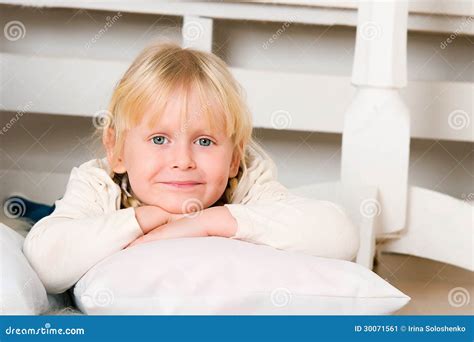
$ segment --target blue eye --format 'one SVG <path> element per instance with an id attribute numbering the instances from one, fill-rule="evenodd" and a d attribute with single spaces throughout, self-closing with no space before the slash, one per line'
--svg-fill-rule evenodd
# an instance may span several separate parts
<path id="1" fill-rule="evenodd" d="M 210 146 L 212 142 L 210 139 L 206 138 L 201 138 L 198 140 L 201 146 Z"/>
<path id="2" fill-rule="evenodd" d="M 165 141 L 167 138 L 163 136 L 156 136 L 152 138 L 152 141 L 154 144 L 161 145 L 165 143 Z"/>

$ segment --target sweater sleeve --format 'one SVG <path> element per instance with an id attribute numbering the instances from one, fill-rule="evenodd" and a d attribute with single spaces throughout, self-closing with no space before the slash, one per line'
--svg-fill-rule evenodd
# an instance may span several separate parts
<path id="1" fill-rule="evenodd" d="M 237 232 L 230 238 L 271 246 L 278 249 L 301 252 L 315 256 L 347 260 L 354 260 L 359 248 L 359 233 L 357 228 L 350 220 L 342 208 L 331 202 L 306 198 L 292 194 L 282 185 L 276 181 L 268 183 L 265 190 L 259 198 L 244 204 L 224 204 L 236 220 L 238 225 Z"/>
<path id="2" fill-rule="evenodd" d="M 130 208 L 118 210 L 104 202 L 104 198 L 108 198 L 108 202 L 115 202 L 110 197 L 113 193 L 112 189 L 108 188 L 105 182 L 95 182 L 81 169 L 73 168 L 65 194 L 62 199 L 56 201 L 56 207 L 53 213 L 36 223 L 25 239 L 23 249 L 25 255 L 43 283 L 48 293 L 62 293 L 71 287 L 93 266 L 99 261 L 112 254 L 119 251 L 143 233 L 135 217 L 134 208 Z"/>

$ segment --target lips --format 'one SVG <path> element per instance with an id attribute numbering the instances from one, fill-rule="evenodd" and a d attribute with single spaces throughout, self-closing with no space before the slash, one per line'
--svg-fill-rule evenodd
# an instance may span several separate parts
<path id="1" fill-rule="evenodd" d="M 165 184 L 180 185 L 194 185 L 201 184 L 201 183 L 193 181 L 171 181 L 167 182 L 161 182 Z"/>
<path id="2" fill-rule="evenodd" d="M 197 182 L 193 181 L 172 181 L 168 182 L 160 182 L 163 184 L 174 189 L 193 189 L 198 186 L 202 184 L 202 183 Z"/>

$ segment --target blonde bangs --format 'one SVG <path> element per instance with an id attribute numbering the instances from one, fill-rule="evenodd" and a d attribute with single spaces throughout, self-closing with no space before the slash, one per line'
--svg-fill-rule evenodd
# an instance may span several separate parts
<path id="1" fill-rule="evenodd" d="M 185 130 L 188 126 L 189 122 L 192 118 L 195 119 L 200 120 L 204 119 L 207 125 L 207 129 L 211 132 L 215 132 L 221 127 L 220 123 L 222 120 L 214 109 L 215 107 L 209 105 L 209 97 L 198 91 L 199 104 L 197 108 L 191 108 L 189 105 L 189 99 L 192 92 L 196 91 L 197 88 L 193 86 L 184 86 L 184 84 L 180 82 L 179 84 L 173 84 L 169 83 L 164 92 L 158 96 L 154 97 L 149 104 L 144 107 L 153 108 L 153 115 L 149 116 L 148 120 L 146 123 L 150 129 L 157 126 L 158 123 L 166 109 L 167 104 L 170 97 L 179 94 L 178 103 L 178 110 L 180 117 L 181 127 L 181 131 Z M 164 79 L 162 83 L 167 83 Z"/>

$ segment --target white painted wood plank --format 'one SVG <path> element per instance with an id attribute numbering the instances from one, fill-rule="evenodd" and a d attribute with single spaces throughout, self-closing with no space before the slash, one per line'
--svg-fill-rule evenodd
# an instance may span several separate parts
<path id="1" fill-rule="evenodd" d="M 439 261 L 474 271 L 474 251 L 473 247 L 474 235 L 474 207 L 469 203 L 438 192 L 418 187 L 410 187 L 408 202 L 408 215 L 406 229 L 402 231 L 399 238 L 387 241 L 381 247 L 381 251 L 408 254 Z"/>
<path id="2" fill-rule="evenodd" d="M 92 116 L 98 111 L 106 108 L 114 85 L 128 67 L 128 63 L 109 60 L 78 59 L 41 57 L 1 53 L 0 58 L 1 71 L 0 106 L 4 111 L 16 111 L 24 108 L 26 112 L 46 113 L 68 115 Z M 343 116 L 355 93 L 348 77 L 251 70 L 231 68 L 235 76 L 246 91 L 249 105 L 254 115 L 254 123 L 256 127 L 310 131 L 341 133 L 343 128 Z M 402 96 L 412 112 L 411 125 L 411 136 L 417 138 L 474 141 L 474 134 L 472 128 L 472 109 L 474 84 L 459 82 L 409 82 L 407 88 L 402 91 Z"/>
<path id="3" fill-rule="evenodd" d="M 113 87 L 128 67 L 128 64 L 122 62 L 57 58 L 42 57 L 8 54 L 0 54 L 1 74 L 0 102 L 2 110 L 33 112 L 65 115 L 92 116 L 98 111 L 105 109 L 111 96 Z"/>
<path id="4" fill-rule="evenodd" d="M 447 1 L 433 0 L 410 0 L 408 3 L 409 12 L 412 13 L 437 14 L 448 15 L 456 15 L 461 16 L 474 15 L 474 7 L 471 0 L 451 0 Z M 270 4 L 281 4 L 301 6 L 307 6 L 330 7 L 352 9 L 356 9 L 360 0 L 248 0 L 242 1 L 242 0 L 238 2 L 256 2 Z M 383 2 L 388 0 L 378 0 Z"/>
<path id="5" fill-rule="evenodd" d="M 133 13 L 141 13 L 180 16 L 190 15 L 220 19 L 247 20 L 281 22 L 291 22 L 304 24 L 325 25 L 339 25 L 355 27 L 357 12 L 355 6 L 348 6 L 350 8 L 325 6 L 318 4 L 318 6 L 276 4 L 272 5 L 259 3 L 215 2 L 195 1 L 191 2 L 177 1 L 156 1 L 152 0 L 140 1 L 117 1 L 111 2 L 99 1 L 73 1 L 41 0 L 36 2 L 29 0 L 0 0 L 0 4 L 9 4 L 27 6 L 36 6 L 56 8 L 67 8 L 93 10 L 117 11 Z M 452 9 L 448 7 L 443 15 L 435 15 L 420 5 L 420 9 L 412 13 L 408 20 L 408 30 L 414 30 L 418 31 L 451 33 L 456 31 L 460 34 L 474 35 L 474 26 L 471 21 L 467 21 L 468 13 L 463 16 L 458 14 L 460 10 L 456 8 Z"/>

